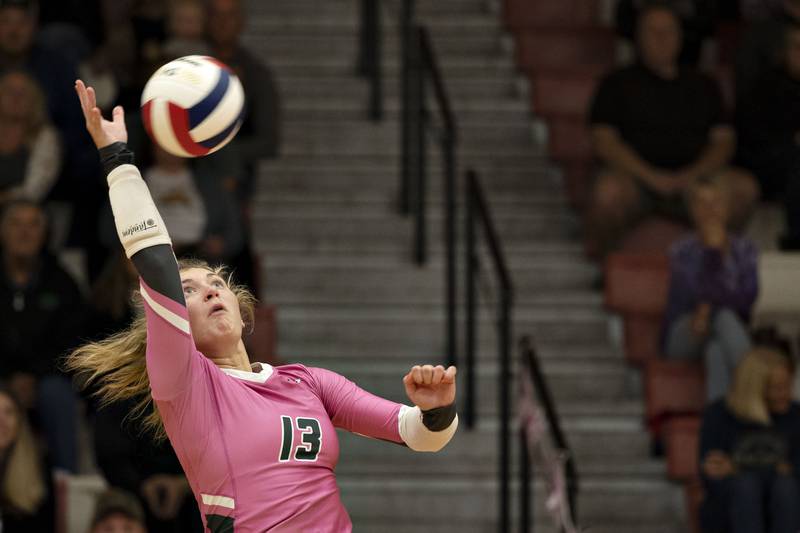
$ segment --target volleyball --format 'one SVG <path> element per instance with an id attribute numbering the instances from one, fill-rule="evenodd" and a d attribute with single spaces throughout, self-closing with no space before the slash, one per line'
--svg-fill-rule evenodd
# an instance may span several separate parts
<path id="1" fill-rule="evenodd" d="M 144 125 L 151 139 L 167 152 L 180 157 L 200 157 L 217 151 L 233 139 L 242 123 L 244 107 L 244 91 L 238 78 L 229 67 L 212 57 L 193 55 L 178 58 L 160 67 L 150 78 L 144 88 L 141 99 L 141 109 Z"/>

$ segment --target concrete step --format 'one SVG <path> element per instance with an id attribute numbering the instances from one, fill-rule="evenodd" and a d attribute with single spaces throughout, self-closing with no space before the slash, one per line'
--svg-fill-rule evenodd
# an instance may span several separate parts
<path id="1" fill-rule="evenodd" d="M 338 310 L 310 309 L 300 310 L 284 310 L 278 313 L 278 353 L 284 356 L 295 354 L 302 357 L 314 357 L 314 353 L 295 351 L 301 345 L 337 344 L 337 350 L 355 355 L 371 355 L 380 354 L 382 350 L 413 357 L 425 356 L 442 358 L 444 343 L 444 309 L 435 312 L 385 309 L 366 309 L 343 312 Z M 531 335 L 542 343 L 571 343 L 584 344 L 593 342 L 607 346 L 608 338 L 607 322 L 603 313 L 579 310 L 565 313 L 550 311 L 541 313 L 525 311 L 516 311 L 514 321 L 514 336 Z M 495 338 L 493 317 L 486 316 L 481 319 L 481 335 L 488 345 Z"/>
<path id="2" fill-rule="evenodd" d="M 389 479 L 361 480 L 342 476 L 338 478 L 343 500 L 354 519 L 369 518 L 379 518 L 391 522 L 395 517 L 404 518 L 409 509 L 447 509 L 447 514 L 464 519 L 484 520 L 488 517 L 495 517 L 497 512 L 498 486 L 496 480 L 452 479 L 422 481 L 411 473 L 403 477 Z M 684 524 L 683 489 L 664 480 L 645 481 L 634 479 L 618 478 L 613 480 L 598 480 L 592 484 L 587 479 L 579 495 L 578 507 L 580 511 L 581 523 L 585 528 L 595 523 L 624 523 L 628 525 L 649 524 L 668 524 L 677 527 Z M 396 504 L 403 501 L 402 508 Z"/>
<path id="3" fill-rule="evenodd" d="M 255 12 L 249 14 L 245 41 L 257 35 L 276 35 L 305 36 L 334 35 L 344 33 L 355 34 L 359 26 L 358 12 L 334 11 L 311 16 L 306 11 L 293 10 L 286 12 L 261 13 Z M 427 13 L 424 18 L 424 23 L 431 28 L 433 33 L 441 38 L 456 35 L 484 34 L 488 32 L 500 32 L 502 27 L 501 18 L 478 13 L 460 13 L 456 16 L 452 13 Z M 384 18 L 385 34 L 390 33 L 399 23 L 399 17 L 388 16 Z"/>
<path id="4" fill-rule="evenodd" d="M 313 13 L 317 17 L 327 18 L 340 16 L 344 13 L 357 18 L 361 4 L 356 0 L 295 0 L 291 2 L 250 2 L 248 13 L 252 16 L 273 16 L 277 14 L 302 14 Z M 494 13 L 497 7 L 492 0 L 439 0 L 435 2 L 430 2 L 419 3 L 416 7 L 417 12 L 420 16 L 424 17 L 430 14 L 445 13 Z M 399 4 L 384 5 L 383 10 L 386 16 L 394 16 Z"/>
<path id="5" fill-rule="evenodd" d="M 542 367 L 557 406 L 569 402 L 596 402 L 613 408 L 613 402 L 631 401 L 638 398 L 640 391 L 632 389 L 624 362 L 620 360 L 593 360 L 561 362 L 547 360 L 542 362 Z M 322 366 L 347 377 L 364 389 L 396 402 L 408 402 L 401 379 L 414 364 L 439 364 L 440 358 L 431 359 L 422 354 L 403 362 L 385 362 L 376 354 L 371 363 L 358 361 L 348 362 L 316 360 L 312 354 L 307 354 L 295 361 L 310 366 Z M 499 396 L 498 383 L 499 369 L 493 352 L 487 351 L 478 363 L 476 386 L 476 407 L 480 415 L 497 415 L 499 411 Z M 629 415 L 620 415 L 611 411 L 599 416 L 586 417 L 595 421 L 608 419 L 625 425 L 633 431 L 641 431 L 643 418 Z M 288 361 L 292 362 L 291 355 L 284 355 Z M 460 383 L 463 392 L 463 378 Z"/>

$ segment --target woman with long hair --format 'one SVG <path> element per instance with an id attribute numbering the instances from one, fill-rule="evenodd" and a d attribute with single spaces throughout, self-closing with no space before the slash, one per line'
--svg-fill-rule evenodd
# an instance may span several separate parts
<path id="1" fill-rule="evenodd" d="M 701 430 L 700 449 L 701 475 L 705 489 L 705 499 L 700 509 L 704 533 L 730 532 L 735 533 L 796 533 L 800 527 L 798 505 L 800 490 L 797 477 L 800 473 L 800 405 L 792 401 L 791 394 L 794 365 L 786 354 L 767 348 L 756 348 L 747 354 L 737 367 L 732 385 L 726 397 L 710 405 L 705 412 Z"/>
<path id="2" fill-rule="evenodd" d="M 99 386 L 100 393 L 107 402 L 140 396 L 139 412 L 147 425 L 168 436 L 185 472 L 207 529 L 213 532 L 347 532 L 353 527 L 342 504 L 334 473 L 339 451 L 336 427 L 422 451 L 437 451 L 448 443 L 458 426 L 455 408 L 455 367 L 414 366 L 402 379 L 413 408 L 370 395 L 337 373 L 296 364 L 274 367 L 261 363 L 251 365 L 241 335 L 251 325 L 254 298 L 235 283 L 222 267 L 176 262 L 169 235 L 128 149 L 123 108 L 114 108 L 112 121 L 103 120 L 92 89 L 78 79 L 76 86 L 88 129 L 98 149 L 107 175 L 110 201 L 120 242 L 140 274 L 140 294 L 145 313 L 123 332 L 77 349 L 69 358 L 68 366 Z M 154 410 L 146 406 L 152 396 Z"/>
<path id="3" fill-rule="evenodd" d="M 39 447 L 33 436 L 24 410 L 8 389 L 0 387 L 0 532 L 9 533 L 43 531 L 53 531 L 53 503 L 52 484 L 45 481 L 49 474 L 45 469 Z"/>

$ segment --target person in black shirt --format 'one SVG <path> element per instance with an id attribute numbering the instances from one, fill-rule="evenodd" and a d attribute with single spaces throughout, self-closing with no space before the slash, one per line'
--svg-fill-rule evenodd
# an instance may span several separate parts
<path id="1" fill-rule="evenodd" d="M 783 61 L 780 67 L 766 72 L 753 89 L 750 96 L 741 103 L 737 116 L 737 123 L 739 135 L 739 159 L 757 175 L 766 198 L 781 201 L 785 207 L 787 232 L 781 242 L 783 249 L 800 249 L 800 23 L 797 25 L 787 26 L 784 31 Z"/>
<path id="2" fill-rule="evenodd" d="M 34 409 L 48 443 L 54 467 L 72 472 L 76 470 L 77 453 L 76 446 L 77 397 L 68 378 L 59 372 L 57 359 L 80 340 L 83 326 L 84 306 L 82 297 L 76 284 L 51 255 L 44 250 L 47 220 L 44 212 L 36 203 L 25 200 L 16 200 L 9 203 L 0 218 L 0 244 L 2 248 L 2 261 L 0 269 L 0 323 L 4 324 L 0 339 L 0 379 L 6 380 L 9 386 L 26 409 Z"/>
<path id="3" fill-rule="evenodd" d="M 800 406 L 791 399 L 794 366 L 788 356 L 772 349 L 760 348 L 750 352 L 737 367 L 733 384 L 726 398 L 713 403 L 705 410 L 700 435 L 700 475 L 704 485 L 705 497 L 700 509 L 700 520 L 705 533 L 742 533 L 747 532 L 796 533 L 800 527 L 800 483 Z"/>
<path id="4" fill-rule="evenodd" d="M 727 167 L 735 148 L 735 132 L 725 119 L 720 88 L 710 78 L 678 64 L 681 42 L 680 19 L 670 8 L 655 4 L 642 10 L 638 20 L 637 32 L 638 62 L 611 73 L 602 81 L 595 94 L 590 111 L 591 132 L 596 154 L 605 167 L 596 180 L 587 217 L 589 246 L 594 255 L 601 257 L 613 248 L 625 228 L 637 219 L 652 213 L 688 223 L 688 216 L 683 195 L 688 184 L 702 176 L 716 175 L 725 181 L 731 192 L 731 213 L 734 226 L 743 223 L 758 196 L 757 183 L 748 172 Z"/>

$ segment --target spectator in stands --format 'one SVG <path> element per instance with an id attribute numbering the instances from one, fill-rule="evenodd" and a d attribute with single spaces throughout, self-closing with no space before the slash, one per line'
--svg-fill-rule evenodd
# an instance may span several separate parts
<path id="1" fill-rule="evenodd" d="M 166 58 L 175 58 L 193 54 L 206 55 L 211 55 L 210 47 L 205 39 L 206 17 L 206 10 L 203 0 L 176 0 L 170 4 L 168 16 L 168 37 L 163 49 Z"/>
<path id="2" fill-rule="evenodd" d="M 743 37 L 738 48 L 736 63 L 736 85 L 737 105 L 747 102 L 758 81 L 771 71 L 781 66 L 784 61 L 783 55 L 785 30 L 787 26 L 800 24 L 800 0 L 781 0 L 778 6 L 773 8 L 768 16 L 755 20 Z"/>
<path id="3" fill-rule="evenodd" d="M 781 67 L 765 73 L 758 82 L 748 98 L 741 102 L 738 115 L 739 142 L 739 157 L 758 177 L 765 198 L 780 201 L 785 207 L 787 231 L 781 242 L 782 248 L 795 250 L 800 249 L 800 103 L 800 28 L 799 24 L 786 26 L 784 33 L 783 61 Z"/>
<path id="4" fill-rule="evenodd" d="M 128 421 L 135 402 L 128 401 L 110 404 L 98 410 L 95 422 L 95 447 L 98 465 L 107 481 L 112 485 L 137 495 L 143 506 L 145 521 L 151 533 L 201 533 L 203 529 L 198 508 L 180 464 L 169 442 L 154 443 L 150 435 L 144 434 Z"/>
<path id="5" fill-rule="evenodd" d="M 116 489 L 109 489 L 98 498 L 89 533 L 147 533 L 144 520 L 144 514 L 141 506 L 134 496 L 122 490 Z"/>
<path id="6" fill-rule="evenodd" d="M 23 71 L 13 69 L 0 76 L 0 203 L 10 199 L 22 197 L 39 202 L 43 200 L 57 179 L 61 164 L 60 156 L 61 150 L 58 134 L 49 122 L 43 94 L 36 81 Z"/>
<path id="7" fill-rule="evenodd" d="M 800 489 L 797 476 L 800 472 L 800 406 L 791 399 L 794 364 L 787 355 L 770 349 L 759 348 L 749 352 L 737 368 L 735 378 L 727 397 L 710 405 L 704 413 L 700 438 L 700 473 L 705 489 L 705 497 L 699 512 L 704 533 L 742 533 L 747 532 L 796 533 L 800 527 Z"/>
<path id="8" fill-rule="evenodd" d="M 666 357 L 678 359 L 705 359 L 708 401 L 713 401 L 725 395 L 737 363 L 752 346 L 747 325 L 758 290 L 757 257 L 756 247 L 749 239 L 731 234 L 727 229 L 729 214 L 729 195 L 724 183 L 718 180 L 696 180 L 688 190 L 690 208 L 695 227 L 694 234 L 674 244 L 670 252 L 671 277 L 662 333 L 662 347 Z"/>
<path id="9" fill-rule="evenodd" d="M 50 475 L 45 466 L 42 455 L 30 429 L 25 411 L 8 389 L 0 388 L 0 523 L 3 533 L 28 533 L 54 531 L 54 493 Z"/>
<path id="10" fill-rule="evenodd" d="M 122 249 L 117 249 L 109 258 L 103 270 L 94 284 L 90 296 L 90 310 L 87 322 L 87 338 L 98 339 L 104 338 L 125 328 L 135 316 L 132 304 L 132 294 L 139 286 L 138 275 Z"/>
<path id="11" fill-rule="evenodd" d="M 227 188 L 234 188 L 241 207 L 243 220 L 242 227 L 249 228 L 250 214 L 250 203 L 254 195 L 257 166 L 259 160 L 278 157 L 280 151 L 282 120 L 279 94 L 273 74 L 268 67 L 240 44 L 240 36 L 244 28 L 245 19 L 244 8 L 241 0 L 210 0 L 208 16 L 208 35 L 213 55 L 231 67 L 240 78 L 247 98 L 247 105 L 243 125 L 235 138 L 225 150 L 234 154 L 233 161 L 240 161 L 244 168 L 238 183 L 227 185 Z M 231 263 L 240 282 L 248 286 L 258 295 L 257 279 L 258 275 L 254 268 L 255 264 L 249 242 L 249 234 L 245 233 L 244 245 L 239 255 Z"/>
<path id="12" fill-rule="evenodd" d="M 76 437 L 77 399 L 69 379 L 58 371 L 57 358 L 79 341 L 83 326 L 83 300 L 76 284 L 57 262 L 45 249 L 47 219 L 45 213 L 37 204 L 27 200 L 15 200 L 8 204 L 0 219 L 0 245 L 2 249 L 2 266 L 0 272 L 0 321 L 3 325 L 3 333 L 0 337 L 0 377 L 8 381 L 9 386 L 26 409 L 35 409 L 40 426 L 44 432 L 54 467 L 72 472 L 76 470 Z"/>
<path id="13" fill-rule="evenodd" d="M 154 164 L 144 172 L 144 178 L 147 182 L 154 200 L 170 231 L 177 253 L 196 255 L 213 262 L 228 261 L 236 257 L 243 247 L 242 221 L 238 208 L 234 191 L 225 185 L 237 181 L 236 171 L 240 168 L 232 158 L 235 153 L 228 151 L 214 154 L 190 163 L 187 159 L 171 155 L 157 146 L 153 146 Z"/>
<path id="14" fill-rule="evenodd" d="M 680 64 L 697 65 L 701 58 L 704 43 L 713 34 L 715 21 L 716 7 L 714 0 L 662 0 L 662 3 L 675 10 L 680 17 L 683 30 L 683 38 L 680 56 Z M 616 12 L 616 28 L 618 33 L 625 38 L 633 40 L 636 35 L 636 27 L 637 17 L 641 9 L 648 4 L 653 4 L 652 0 L 621 0 L 617 3 Z"/>
<path id="15" fill-rule="evenodd" d="M 662 5 L 644 7 L 638 19 L 637 30 L 638 60 L 634 65 L 613 72 L 601 83 L 594 97 L 590 114 L 591 130 L 596 154 L 605 167 L 596 180 L 587 218 L 589 249 L 600 258 L 611 250 L 630 224 L 648 214 L 657 214 L 681 221 L 689 219 L 682 194 L 687 185 L 702 176 L 719 175 L 730 187 L 732 220 L 735 225 L 742 226 L 758 195 L 756 180 L 746 172 L 727 167 L 735 148 L 735 131 L 724 119 L 720 89 L 713 80 L 678 64 L 681 38 L 680 19 L 672 10 Z"/>

